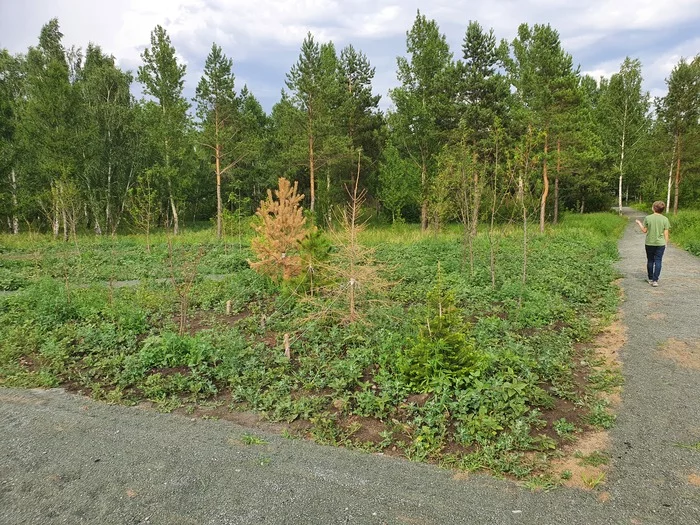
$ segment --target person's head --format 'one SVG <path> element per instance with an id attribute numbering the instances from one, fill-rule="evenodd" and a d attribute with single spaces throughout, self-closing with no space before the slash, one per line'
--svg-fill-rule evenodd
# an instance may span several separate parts
<path id="1" fill-rule="evenodd" d="M 652 208 L 655 213 L 662 213 L 665 209 L 665 203 L 662 201 L 656 201 L 655 203 L 654 201 Z"/>

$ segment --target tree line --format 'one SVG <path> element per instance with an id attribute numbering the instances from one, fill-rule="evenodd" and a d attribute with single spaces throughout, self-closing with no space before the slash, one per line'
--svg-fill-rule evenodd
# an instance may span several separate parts
<path id="1" fill-rule="evenodd" d="M 0 50 L 0 228 L 5 232 L 50 231 L 65 238 L 85 230 L 104 235 L 134 226 L 147 232 L 161 224 L 177 234 L 183 221 L 213 220 L 220 238 L 237 217 L 250 216 L 281 176 L 296 182 L 317 225 L 333 221 L 333 212 L 347 201 L 346 188 L 358 184 L 367 197 L 364 205 L 390 221 L 419 221 L 424 229 L 459 220 L 473 234 L 480 220 L 505 221 L 513 217 L 556 223 L 562 209 L 582 212 L 620 206 L 631 200 L 668 199 L 671 209 L 700 203 L 700 119 L 700 55 L 678 61 L 667 79 L 667 95 L 653 100 L 642 88 L 642 64 L 629 56 L 609 79 L 583 75 L 551 25 L 521 25 L 513 42 L 502 40 L 476 22 L 469 22 L 457 59 L 436 23 L 419 12 L 406 37 L 406 55 L 397 59 L 398 86 L 390 91 L 391 108 L 383 113 L 371 88 L 375 70 L 364 53 L 350 45 L 338 51 L 332 42 L 320 43 L 309 33 L 287 75 L 280 99 L 268 115 L 248 88 L 237 86 L 232 59 L 214 42 L 191 100 L 184 96 L 185 65 L 180 62 L 166 29 L 156 26 L 136 73 L 119 69 L 114 58 L 92 42 L 84 49 L 64 47 L 58 20 L 52 19 L 42 28 L 37 45 L 20 55 Z M 131 95 L 134 82 L 141 84 L 142 98 Z"/>

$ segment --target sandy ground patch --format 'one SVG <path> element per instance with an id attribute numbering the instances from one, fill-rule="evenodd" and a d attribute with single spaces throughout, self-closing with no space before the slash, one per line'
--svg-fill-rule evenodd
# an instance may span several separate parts
<path id="1" fill-rule="evenodd" d="M 586 458 L 596 453 L 603 453 L 610 448 L 610 438 L 608 432 L 596 432 L 585 435 L 577 442 L 564 450 L 566 457 L 553 462 L 553 471 L 559 478 L 564 472 L 568 472 L 572 475 L 562 483 L 566 486 L 573 487 L 589 490 L 604 482 L 608 464 L 594 465 L 586 464 Z M 596 480 L 602 480 L 597 485 Z"/>
<path id="2" fill-rule="evenodd" d="M 600 333 L 596 339 L 594 345 L 596 352 L 600 357 L 604 358 L 609 365 L 619 365 L 620 361 L 619 352 L 622 347 L 627 341 L 627 333 L 625 325 L 618 319 Z"/>
<path id="3" fill-rule="evenodd" d="M 646 318 L 650 320 L 663 320 L 667 318 L 667 315 L 663 313 L 655 312 L 654 313 L 647 315 Z"/>
<path id="4" fill-rule="evenodd" d="M 700 341 L 697 340 L 685 341 L 673 338 L 669 338 L 661 347 L 660 352 L 662 356 L 673 361 L 681 367 L 700 370 Z"/>

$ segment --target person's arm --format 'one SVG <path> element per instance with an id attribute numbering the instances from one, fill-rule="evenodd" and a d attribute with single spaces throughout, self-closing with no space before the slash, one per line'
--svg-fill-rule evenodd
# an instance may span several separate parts
<path id="1" fill-rule="evenodd" d="M 666 229 L 664 231 L 665 242 L 667 246 L 669 242 L 669 231 L 670 230 Z"/>
<path id="2" fill-rule="evenodd" d="M 638 224 L 642 232 L 646 234 L 647 232 L 647 228 L 642 224 L 640 220 L 637 219 L 635 222 Z"/>

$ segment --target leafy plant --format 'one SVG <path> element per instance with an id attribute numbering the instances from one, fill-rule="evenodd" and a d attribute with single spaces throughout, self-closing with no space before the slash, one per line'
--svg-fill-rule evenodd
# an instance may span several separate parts
<path id="1" fill-rule="evenodd" d="M 265 445 L 269 442 L 253 434 L 248 433 L 244 433 L 241 437 L 241 442 L 246 445 Z"/>
<path id="2" fill-rule="evenodd" d="M 585 474 L 581 474 L 581 478 L 585 486 L 589 488 L 594 489 L 605 482 L 605 473 L 599 473 L 601 474 L 588 476 Z"/>
<path id="3" fill-rule="evenodd" d="M 456 307 L 454 293 L 446 289 L 439 265 L 435 286 L 428 294 L 427 317 L 425 323 L 420 329 L 418 337 L 399 357 L 398 368 L 408 384 L 416 391 L 427 392 L 435 389 L 437 385 L 449 385 L 466 378 L 472 373 L 484 367 L 486 363 L 484 356 L 476 350 L 475 342 L 470 333 L 470 327 L 461 317 Z"/>

